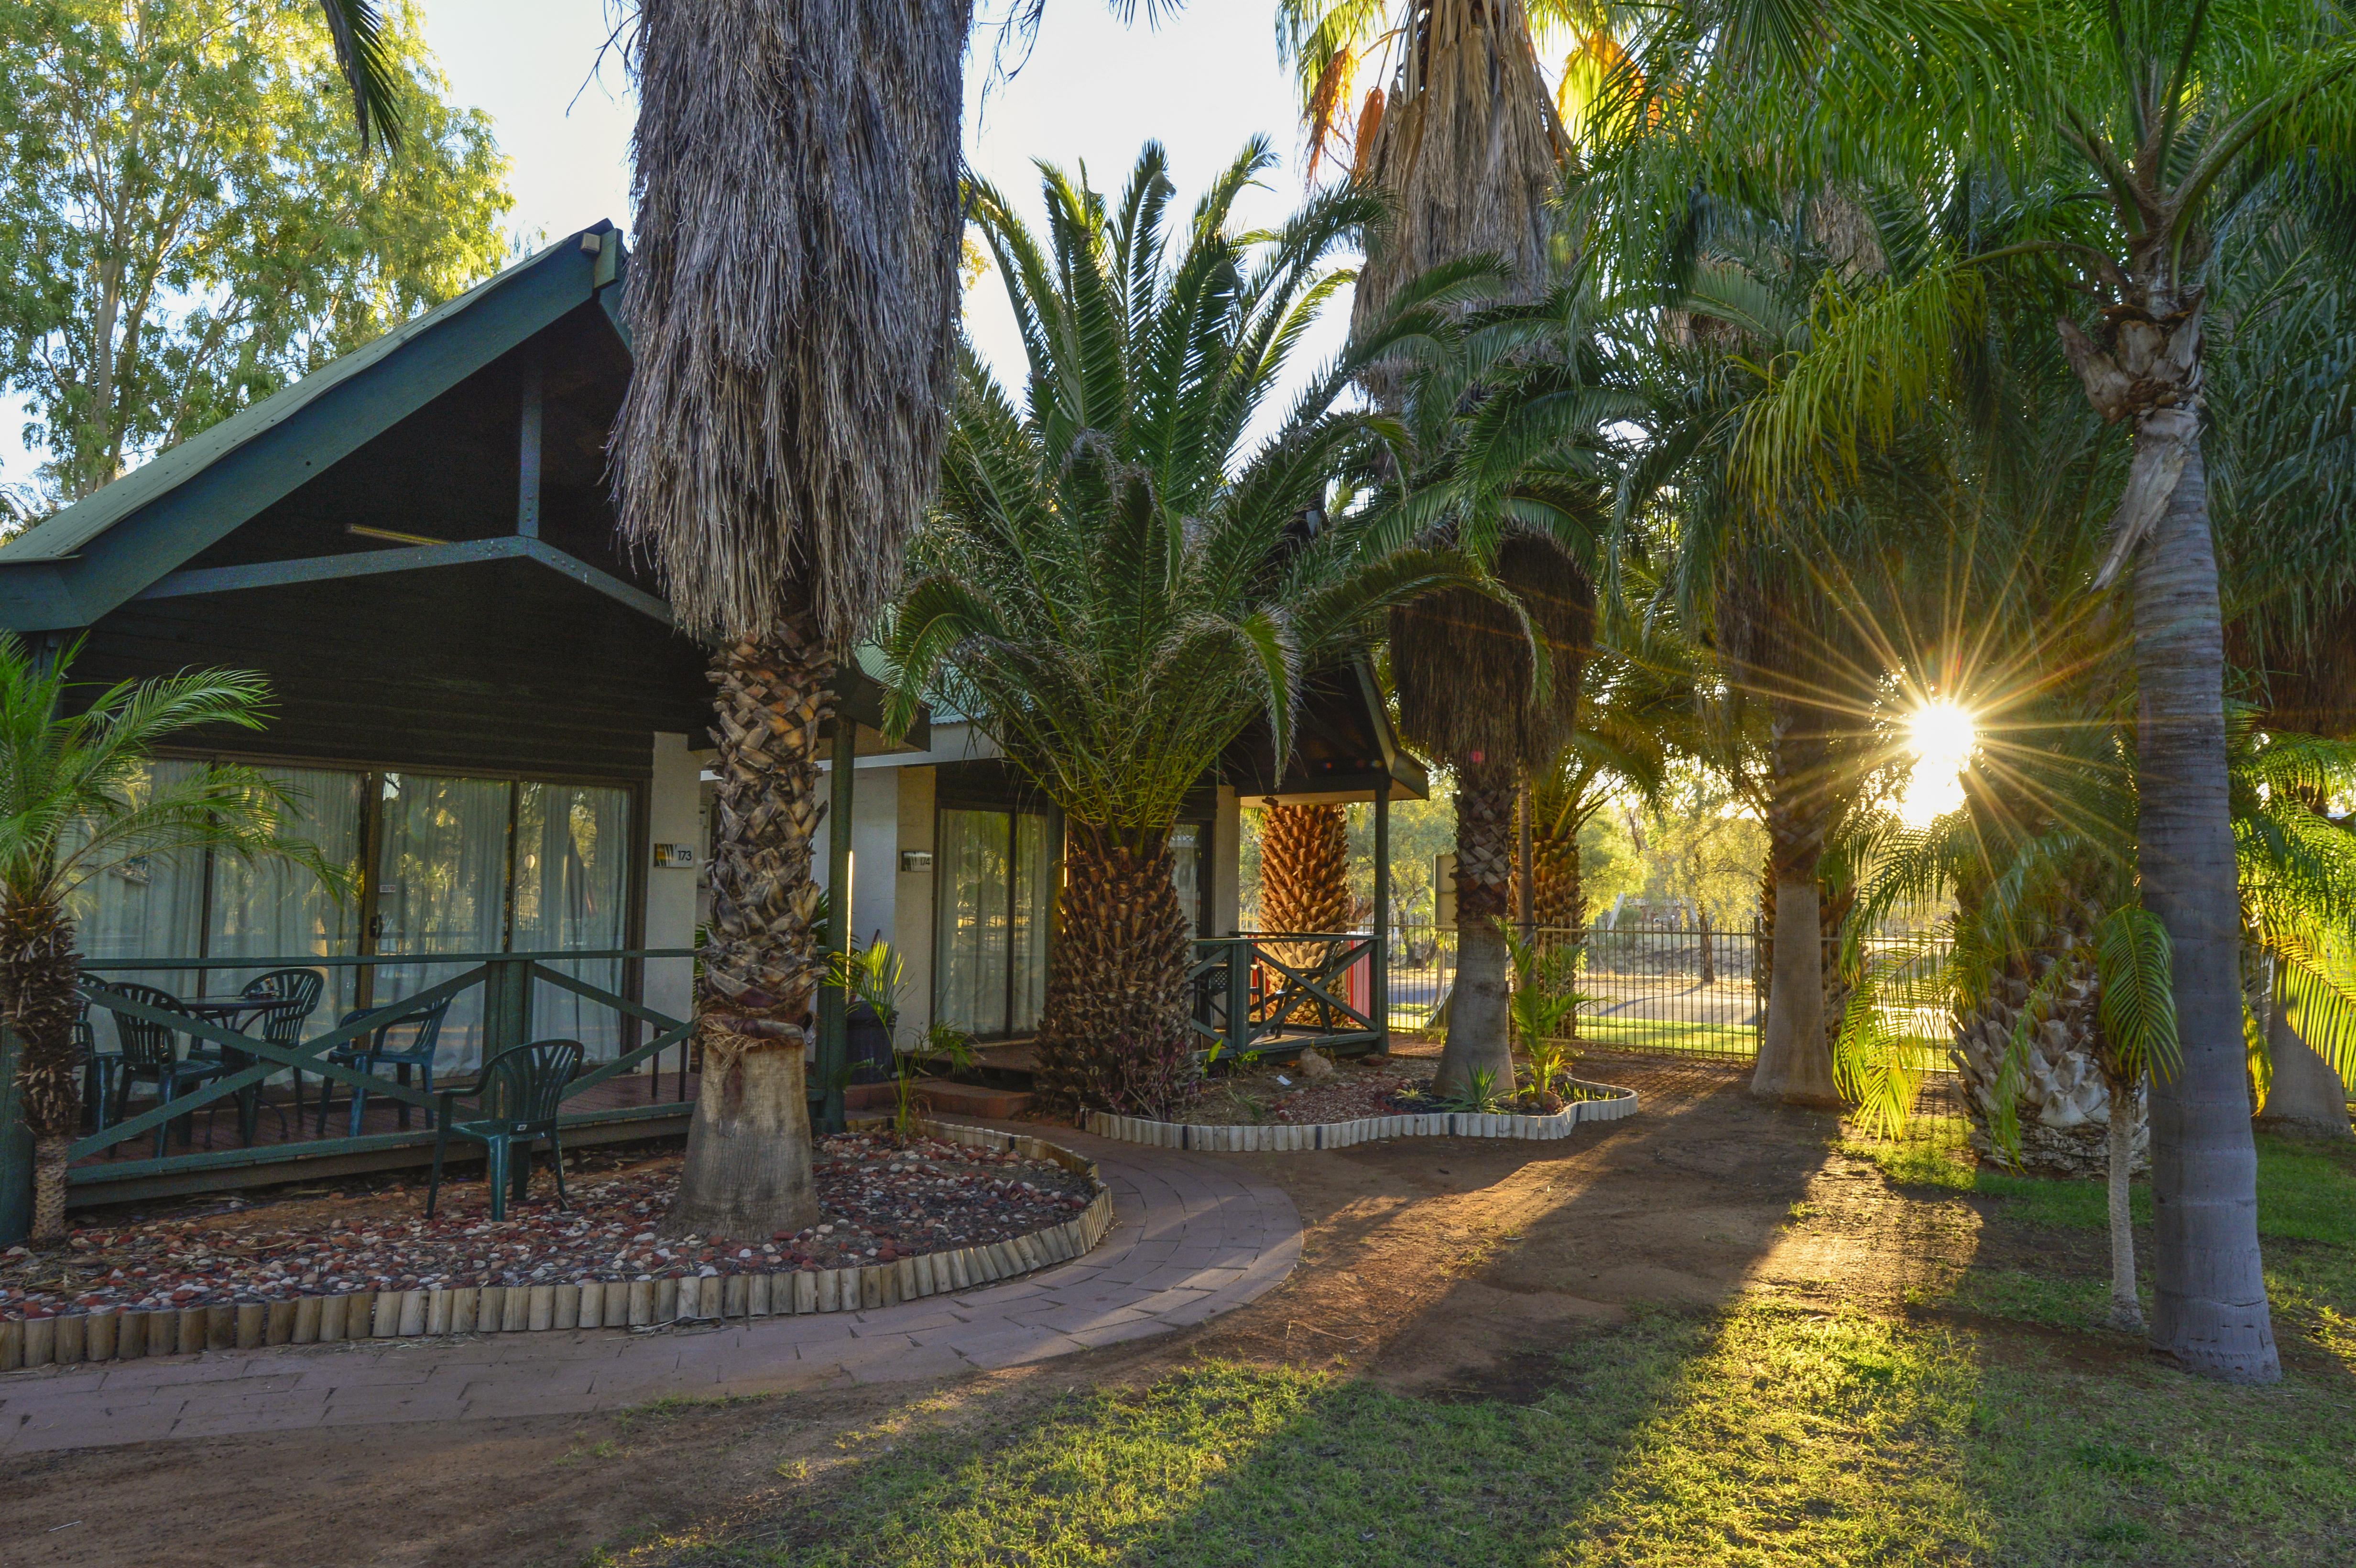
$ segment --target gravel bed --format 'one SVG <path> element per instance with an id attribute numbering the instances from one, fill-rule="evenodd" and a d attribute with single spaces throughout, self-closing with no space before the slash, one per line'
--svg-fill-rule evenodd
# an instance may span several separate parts
<path id="1" fill-rule="evenodd" d="M 0 1318 L 55 1316 L 102 1308 L 152 1309 L 379 1290 L 649 1279 L 849 1267 L 1009 1239 L 1071 1220 L 1095 1197 L 1089 1179 L 1053 1163 L 929 1139 L 860 1133 L 822 1140 L 813 1166 L 822 1221 L 813 1229 L 763 1238 L 659 1237 L 656 1230 L 676 1190 L 680 1159 L 673 1155 L 600 1175 L 567 1175 L 573 1208 L 559 1211 L 543 1161 L 528 1201 L 509 1204 L 506 1221 L 491 1221 L 483 1182 L 445 1183 L 434 1220 L 423 1217 L 423 1189 L 394 1188 L 355 1199 L 296 1200 L 77 1230 L 58 1248 L 13 1247 L 0 1256 Z"/>
<path id="2" fill-rule="evenodd" d="M 1390 1114 L 1396 1096 L 1426 1089 L 1437 1070 L 1437 1058 L 1402 1058 L 1396 1055 L 1387 1060 L 1337 1061 L 1330 1077 L 1310 1081 L 1294 1066 L 1253 1069 L 1215 1079 L 1195 1104 L 1173 1120 L 1198 1125 L 1268 1124 L 1308 1125 Z"/>

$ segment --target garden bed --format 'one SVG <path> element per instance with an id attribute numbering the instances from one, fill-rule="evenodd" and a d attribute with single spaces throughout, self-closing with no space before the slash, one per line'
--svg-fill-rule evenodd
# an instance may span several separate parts
<path id="1" fill-rule="evenodd" d="M 1290 1152 L 1337 1148 L 1402 1136 L 1451 1136 L 1544 1140 L 1562 1138 L 1581 1123 L 1614 1120 L 1634 1114 L 1639 1103 L 1634 1090 L 1572 1079 L 1573 1098 L 1554 1114 L 1462 1110 L 1405 1110 L 1320 1123 L 1280 1121 L 1227 1125 L 1162 1121 L 1097 1112 L 1088 1112 L 1087 1128 L 1103 1136 L 1155 1147 L 1213 1152 Z M 1394 1104 L 1415 1104 L 1426 1098 L 1420 1091 Z"/>
<path id="2" fill-rule="evenodd" d="M 760 1238 L 661 1237 L 656 1229 L 678 1185 L 679 1156 L 567 1179 L 573 1207 L 560 1211 L 543 1168 L 528 1200 L 494 1222 L 482 1182 L 448 1183 L 430 1221 L 419 1189 L 274 1203 L 77 1230 L 61 1247 L 12 1249 L 0 1261 L 0 1366 L 98 1358 L 92 1340 L 119 1348 L 137 1317 L 138 1353 L 375 1335 L 559 1327 L 646 1326 L 677 1319 L 851 1308 L 985 1283 L 1085 1252 L 1109 1223 L 1110 1203 L 1089 1161 L 1033 1138 L 925 1122 L 906 1139 L 873 1127 L 821 1141 L 813 1168 L 822 1219 L 810 1230 Z"/>

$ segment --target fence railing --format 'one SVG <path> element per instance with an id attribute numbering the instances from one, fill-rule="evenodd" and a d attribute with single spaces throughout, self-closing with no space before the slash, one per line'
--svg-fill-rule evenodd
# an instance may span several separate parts
<path id="1" fill-rule="evenodd" d="M 1191 1023 L 1200 1041 L 1234 1060 L 1252 1052 L 1282 1054 L 1312 1046 L 1330 1051 L 1376 1047 L 1387 1032 L 1374 1016 L 1381 973 L 1381 940 L 1361 933 L 1263 933 L 1197 940 L 1189 982 L 1194 1001 Z"/>
<path id="2" fill-rule="evenodd" d="M 544 983 L 618 1015 L 623 1043 L 613 1057 L 591 1064 L 563 1089 L 566 1102 L 651 1061 L 648 1104 L 566 1115 L 565 1121 L 606 1120 L 649 1114 L 671 1114 L 685 1097 L 690 1023 L 566 972 L 563 966 L 596 960 L 620 961 L 630 975 L 650 960 L 693 960 L 694 950 L 681 948 L 514 953 L 223 959 L 142 959 L 85 963 L 81 987 L 94 1012 L 116 1013 L 161 1026 L 220 1051 L 231 1070 L 131 1113 L 70 1145 L 69 1160 L 81 1161 L 212 1104 L 257 1093 L 267 1081 L 287 1072 L 309 1074 L 380 1100 L 434 1109 L 434 1094 L 329 1057 L 382 1026 L 388 1015 L 423 1008 L 480 989 L 482 1061 L 534 1040 L 534 988 Z M 462 972 L 382 1003 L 380 1008 L 287 1047 L 184 1011 L 152 1006 L 106 982 L 107 972 L 300 969 L 332 971 L 369 966 L 411 967 L 426 961 Z M 337 1138 L 297 1138 L 277 1144 L 105 1163 L 109 1179 L 223 1165 L 366 1151 L 412 1141 L 413 1134 L 399 1133 Z M 661 1053 L 675 1049 L 680 1052 L 673 1099 L 660 1102 Z"/>
<path id="3" fill-rule="evenodd" d="M 1669 1051 L 1736 1061 L 1755 1060 L 1765 1008 L 1764 980 L 1769 967 L 1765 932 L 1752 925 L 1730 930 L 1538 928 L 1534 936 L 1540 950 L 1584 949 L 1575 986 L 1592 999 L 1580 1012 L 1579 1037 L 1588 1043 L 1630 1050 Z M 1387 1021 L 1393 1029 L 1418 1030 L 1440 1027 L 1456 976 L 1457 933 L 1451 928 L 1404 924 L 1394 929 L 1390 945 Z M 1922 1041 L 1922 1065 L 1929 1071 L 1945 1070 L 1946 1023 L 1932 1008 L 1895 1009 L 1884 1021 Z M 1919 936 L 1897 935 L 1865 939 L 1869 954 L 1924 947 Z M 1826 975 L 1837 975 L 1840 945 L 1827 940 L 1824 956 Z"/>

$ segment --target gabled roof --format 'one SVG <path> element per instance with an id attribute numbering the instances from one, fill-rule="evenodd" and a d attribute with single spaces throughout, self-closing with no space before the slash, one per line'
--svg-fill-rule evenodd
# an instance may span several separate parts
<path id="1" fill-rule="evenodd" d="M 600 220 L 186 441 L 0 547 L 0 627 L 27 631 L 82 627 L 138 593 L 316 474 L 619 281 L 623 249 L 612 223 Z"/>

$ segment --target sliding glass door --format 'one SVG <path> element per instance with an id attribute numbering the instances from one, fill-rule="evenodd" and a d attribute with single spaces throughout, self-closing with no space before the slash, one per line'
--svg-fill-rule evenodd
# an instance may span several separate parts
<path id="1" fill-rule="evenodd" d="M 942 809 L 937 826 L 934 1018 L 981 1039 L 1021 1034 L 1034 1029 L 1044 997 L 1051 868 L 1046 818 L 1037 814 L 975 809 Z"/>

